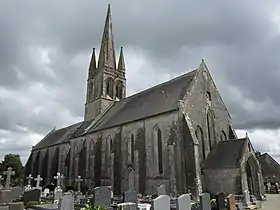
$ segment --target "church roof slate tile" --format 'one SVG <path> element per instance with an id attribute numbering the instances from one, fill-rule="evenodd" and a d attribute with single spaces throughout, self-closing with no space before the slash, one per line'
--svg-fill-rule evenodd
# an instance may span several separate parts
<path id="1" fill-rule="evenodd" d="M 182 99 L 188 88 L 197 71 L 198 70 L 194 70 L 190 72 L 158 85 L 140 92 L 115 103 L 109 111 L 87 132 L 92 132 L 103 129 L 120 125 L 126 123 L 136 121 L 145 118 L 157 115 L 163 113 L 178 109 L 178 103 L 180 99 Z"/>
<path id="2" fill-rule="evenodd" d="M 88 133 L 94 132 L 134 121 L 178 109 L 178 101 L 183 97 L 190 85 L 198 69 L 192 71 L 170 80 L 140 92 L 115 103 L 90 129 L 88 129 Z M 51 146 L 65 142 L 72 138 L 78 137 L 84 135 L 87 128 L 92 124 L 92 119 L 91 121 L 81 122 L 53 131 L 37 144 L 33 149 L 39 149 Z"/>
<path id="3" fill-rule="evenodd" d="M 51 132 L 42 139 L 38 144 L 33 147 L 33 151 L 35 148 L 36 150 L 39 149 L 55 145 L 60 144 L 69 140 L 77 129 L 84 123 L 82 122 L 80 122 L 75 124 L 56 130 L 55 130 Z"/>
<path id="4" fill-rule="evenodd" d="M 204 164 L 204 168 L 207 169 L 219 169 L 236 168 L 240 168 L 239 163 L 243 153 L 242 152 L 246 141 L 246 137 L 242 139 L 236 139 L 223 141 L 219 142 L 217 146 L 210 152 Z"/>

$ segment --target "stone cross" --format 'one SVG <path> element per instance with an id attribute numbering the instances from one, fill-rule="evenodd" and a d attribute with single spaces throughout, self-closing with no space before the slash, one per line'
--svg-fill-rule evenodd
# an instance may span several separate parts
<path id="1" fill-rule="evenodd" d="M 40 186 L 40 182 L 44 179 L 40 177 L 42 176 L 38 175 L 37 174 L 37 178 L 33 179 L 36 181 L 36 188 L 39 188 Z"/>
<path id="2" fill-rule="evenodd" d="M 53 178 L 57 180 L 57 187 L 60 187 L 61 183 L 61 180 L 64 178 L 63 175 L 62 175 L 58 172 L 57 171 L 57 176 L 53 176 L 55 177 Z"/>
<path id="3" fill-rule="evenodd" d="M 75 180 L 77 184 L 77 189 L 79 193 L 81 190 L 81 182 L 84 180 L 80 178 L 82 177 L 79 175 L 78 176 L 76 180 Z"/>
<path id="4" fill-rule="evenodd" d="M 15 171 L 14 170 L 13 172 L 11 167 L 8 167 L 7 171 L 4 171 L 4 175 L 6 175 L 6 179 L 5 188 L 8 189 L 10 188 L 11 176 L 14 175 L 15 175 Z"/>
<path id="5" fill-rule="evenodd" d="M 31 181 L 33 178 L 31 174 L 30 173 L 28 177 L 25 178 L 28 180 L 28 184 L 26 184 L 31 186 Z"/>

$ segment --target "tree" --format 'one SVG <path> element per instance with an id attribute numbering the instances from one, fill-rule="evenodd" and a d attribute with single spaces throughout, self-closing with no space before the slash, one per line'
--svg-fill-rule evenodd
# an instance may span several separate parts
<path id="1" fill-rule="evenodd" d="M 23 172 L 23 168 L 22 163 L 20 159 L 20 155 L 16 154 L 7 154 L 6 156 L 5 154 L 4 160 L 1 164 L 2 166 L 2 170 L 1 172 L 5 171 L 9 167 L 11 167 L 14 172 L 15 170 L 15 175 L 11 177 L 12 179 L 12 183 L 17 184 L 23 183 L 22 182 L 24 173 Z"/>

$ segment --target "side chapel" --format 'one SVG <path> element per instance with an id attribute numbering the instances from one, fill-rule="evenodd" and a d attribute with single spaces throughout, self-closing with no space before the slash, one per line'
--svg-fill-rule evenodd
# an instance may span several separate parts
<path id="1" fill-rule="evenodd" d="M 91 186 L 111 185 L 115 194 L 120 194 L 126 190 L 133 189 L 142 194 L 155 194 L 158 186 L 165 184 L 168 194 L 175 195 L 187 192 L 201 193 L 206 191 L 213 194 L 218 192 L 241 194 L 246 189 L 259 198 L 263 192 L 261 168 L 251 143 L 248 137 L 240 139 L 236 135 L 230 115 L 219 93 L 204 61 L 194 70 L 178 77 L 128 97 L 126 95 L 126 72 L 123 49 L 121 47 L 117 66 L 112 28 L 110 5 L 108 8 L 98 60 L 96 58 L 94 48 L 88 70 L 87 93 L 83 121 L 60 129 L 53 129 L 33 148 L 26 165 L 26 174 L 31 173 L 34 177 L 40 174 L 45 185 L 54 181 L 54 177 L 58 171 L 65 176 L 65 186 L 73 186 L 75 178 L 80 174 L 83 179 L 83 186 L 86 190 Z"/>

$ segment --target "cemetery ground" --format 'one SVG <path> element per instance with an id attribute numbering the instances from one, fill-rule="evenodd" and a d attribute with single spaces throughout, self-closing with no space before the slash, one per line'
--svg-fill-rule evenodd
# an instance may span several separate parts
<path id="1" fill-rule="evenodd" d="M 265 210 L 276 210 L 280 209 L 280 194 L 267 194 L 267 201 L 262 202 L 262 208 L 260 209 Z"/>

